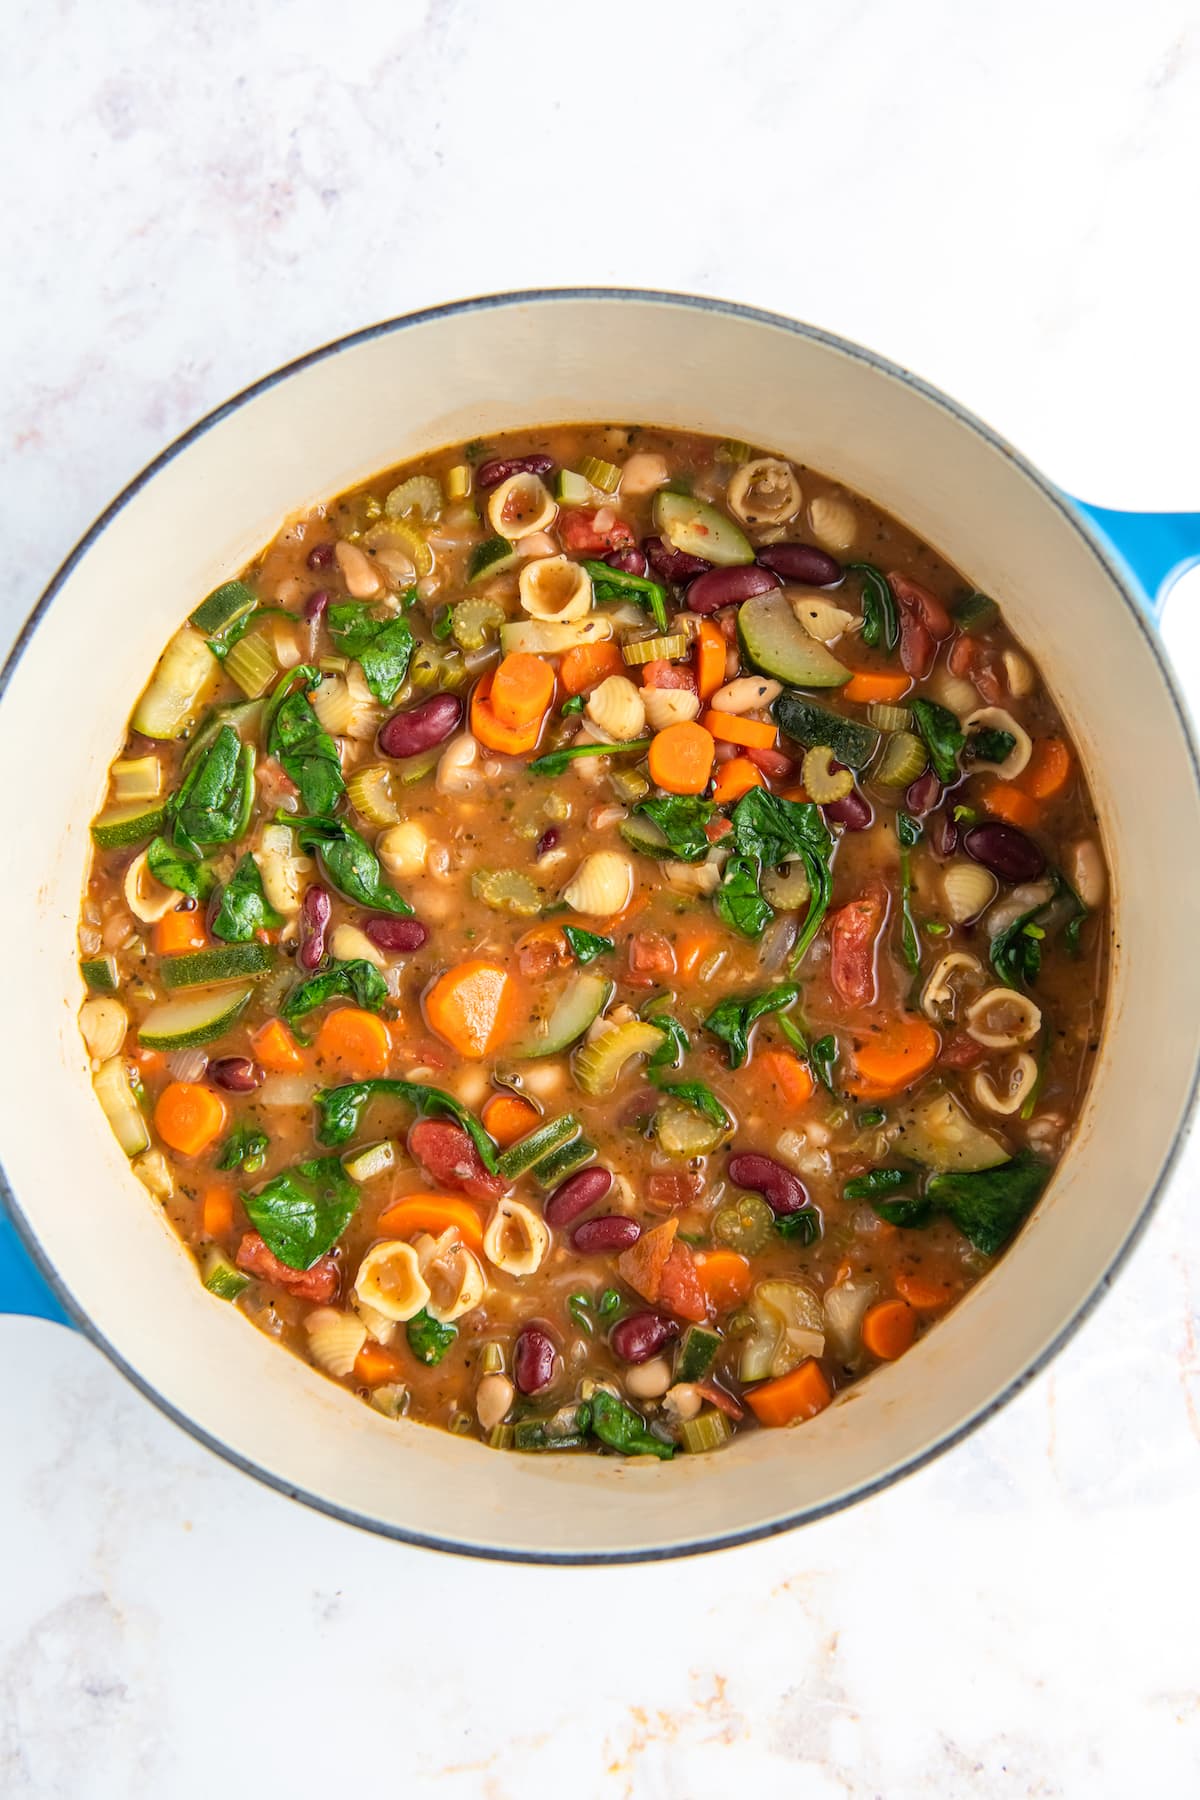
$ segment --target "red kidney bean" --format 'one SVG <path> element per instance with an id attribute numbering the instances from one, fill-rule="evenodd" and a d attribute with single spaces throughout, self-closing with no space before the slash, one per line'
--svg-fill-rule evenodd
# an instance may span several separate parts
<path id="1" fill-rule="evenodd" d="M 313 571 L 318 571 L 332 566 L 335 556 L 335 546 L 330 540 L 313 545 L 306 558 L 306 566 Z"/>
<path id="2" fill-rule="evenodd" d="M 942 859 L 947 859 L 954 854 L 958 843 L 959 829 L 951 814 L 939 810 L 928 822 L 926 840 L 935 856 Z"/>
<path id="3" fill-rule="evenodd" d="M 613 1177 L 610 1171 L 601 1167 L 591 1167 L 575 1173 L 557 1187 L 544 1205 L 544 1218 L 552 1227 L 561 1228 L 570 1224 L 589 1208 L 605 1198 L 612 1185 Z"/>
<path id="4" fill-rule="evenodd" d="M 781 577 L 775 572 L 752 563 L 713 569 L 691 581 L 686 590 L 685 601 L 688 610 L 701 614 L 708 614 L 727 606 L 736 605 L 781 585 Z"/>
<path id="5" fill-rule="evenodd" d="M 432 749 L 447 739 L 458 728 L 463 716 L 463 702 L 459 696 L 441 692 L 408 709 L 397 711 L 385 722 L 378 735 L 379 748 L 386 755 L 399 758 L 409 757 Z"/>
<path id="6" fill-rule="evenodd" d="M 527 473 L 542 477 L 550 473 L 555 466 L 553 458 L 545 454 L 531 454 L 526 456 L 490 460 L 479 465 L 475 473 L 475 487 L 479 490 L 487 490 L 519 473 Z"/>
<path id="7" fill-rule="evenodd" d="M 783 542 L 764 546 L 756 552 L 756 560 L 759 565 L 775 572 L 785 579 L 819 587 L 834 585 L 842 579 L 842 566 L 831 556 L 814 546 L 796 542 Z"/>
<path id="8" fill-rule="evenodd" d="M 1034 841 L 1017 828 L 1002 823 L 987 823 L 971 827 L 962 837 L 962 845 L 967 854 L 1004 881 L 1015 884 L 1036 880 L 1045 871 L 1046 859 L 1042 851 Z"/>
<path id="9" fill-rule="evenodd" d="M 761 1153 L 743 1152 L 731 1156 L 728 1167 L 729 1178 L 737 1186 L 760 1193 L 776 1215 L 786 1215 L 805 1209 L 809 1203 L 807 1191 L 797 1175 Z"/>
<path id="10" fill-rule="evenodd" d="M 331 599 L 330 591 L 323 589 L 318 589 L 309 596 L 305 604 L 304 615 L 307 621 L 318 624 L 322 621 Z"/>
<path id="11" fill-rule="evenodd" d="M 535 846 L 535 859 L 539 859 L 558 845 L 560 834 L 557 827 L 551 826 L 539 837 Z"/>
<path id="12" fill-rule="evenodd" d="M 641 1235 L 641 1227 L 633 1219 L 617 1214 L 608 1214 L 584 1221 L 575 1228 L 572 1237 L 573 1248 L 582 1254 L 599 1254 L 624 1250 L 636 1243 Z"/>
<path id="13" fill-rule="evenodd" d="M 381 949 L 398 952 L 413 952 L 423 947 L 429 936 L 428 928 L 416 919 L 384 915 L 367 919 L 364 929 L 369 939 Z"/>
<path id="14" fill-rule="evenodd" d="M 665 543 L 660 536 L 650 536 L 643 540 L 642 549 L 653 572 L 662 579 L 677 583 L 683 583 L 709 571 L 713 566 L 708 560 L 673 548 Z"/>
<path id="15" fill-rule="evenodd" d="M 530 1324 L 523 1327 L 516 1340 L 513 1355 L 513 1375 L 516 1387 L 524 1395 L 533 1395 L 543 1391 L 552 1384 L 557 1375 L 560 1361 L 557 1347 L 547 1330 L 537 1324 Z"/>
<path id="16" fill-rule="evenodd" d="M 942 795 L 942 785 L 933 770 L 929 769 L 910 784 L 906 792 L 905 801 L 906 808 L 911 814 L 923 815 L 933 811 L 939 805 Z"/>
<path id="17" fill-rule="evenodd" d="M 611 552 L 603 558 L 604 562 L 615 569 L 640 578 L 646 578 L 648 570 L 648 561 L 645 552 L 634 547 Z"/>
<path id="18" fill-rule="evenodd" d="M 928 674 L 934 661 L 935 649 L 934 639 L 919 618 L 913 613 L 901 607 L 900 612 L 900 658 L 903 669 L 917 680 L 923 680 Z"/>
<path id="19" fill-rule="evenodd" d="M 467 1131 L 455 1122 L 423 1118 L 413 1125 L 408 1135 L 407 1146 L 410 1154 L 427 1172 L 434 1182 L 466 1194 L 471 1198 L 484 1201 L 498 1198 L 504 1191 L 504 1181 L 486 1171 L 478 1150 Z"/>
<path id="20" fill-rule="evenodd" d="M 886 576 L 896 599 L 903 609 L 916 616 L 933 638 L 941 640 L 949 636 L 954 627 L 952 619 L 946 609 L 928 589 L 900 574 L 892 572 Z"/>
<path id="21" fill-rule="evenodd" d="M 227 1056 L 209 1064 L 208 1075 L 220 1088 L 233 1093 L 246 1093 L 254 1091 L 263 1083 L 265 1076 L 261 1067 L 247 1056 Z"/>
<path id="22" fill-rule="evenodd" d="M 873 810 L 868 800 L 856 787 L 841 800 L 823 806 L 822 811 L 827 822 L 839 824 L 849 831 L 859 831 L 867 828 L 873 817 Z"/>
<path id="23" fill-rule="evenodd" d="M 735 746 L 735 753 L 746 757 L 764 774 L 773 779 L 784 780 L 790 779 L 796 772 L 796 761 L 782 752 L 773 748 L 741 747 Z"/>
<path id="24" fill-rule="evenodd" d="M 642 1311 L 628 1316 L 617 1323 L 610 1332 L 609 1343 L 615 1354 L 627 1363 L 643 1363 L 658 1353 L 669 1340 L 678 1334 L 679 1326 L 675 1320 L 650 1311 Z"/>
<path id="25" fill-rule="evenodd" d="M 331 917 L 331 899 L 327 890 L 315 883 L 306 889 L 298 919 L 299 941 L 297 960 L 305 970 L 316 970 L 325 953 L 325 936 Z"/>

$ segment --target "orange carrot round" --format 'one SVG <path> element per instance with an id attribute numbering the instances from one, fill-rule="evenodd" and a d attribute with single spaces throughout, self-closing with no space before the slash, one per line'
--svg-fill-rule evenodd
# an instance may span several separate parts
<path id="1" fill-rule="evenodd" d="M 896 1360 L 910 1348 L 914 1339 L 916 1326 L 916 1313 L 903 1299 L 878 1302 L 869 1308 L 863 1319 L 862 1338 L 864 1346 L 870 1355 L 881 1361 Z"/>
<path id="2" fill-rule="evenodd" d="M 710 619 L 702 619 L 695 646 L 696 676 L 700 699 L 707 700 L 726 682 L 727 646 L 723 631 Z"/>
<path id="3" fill-rule="evenodd" d="M 777 729 L 771 722 L 752 719 L 739 715 L 724 713 L 710 709 L 703 715 L 702 724 L 715 740 L 755 749 L 768 749 L 773 747 L 777 740 Z"/>
<path id="4" fill-rule="evenodd" d="M 502 1148 L 506 1148 L 533 1129 L 537 1124 L 541 1115 L 529 1101 L 513 1093 L 499 1093 L 492 1096 L 483 1107 L 482 1118 L 485 1129 Z"/>
<path id="5" fill-rule="evenodd" d="M 732 804 L 752 788 L 765 784 L 762 774 L 747 757 L 733 757 L 718 767 L 712 798 L 715 804 L 721 806 Z"/>
<path id="6" fill-rule="evenodd" d="M 472 732 L 479 742 L 500 754 L 519 756 L 536 749 L 543 719 L 540 714 L 532 723 L 516 727 L 509 726 L 500 718 L 491 702 L 493 676 L 490 671 L 481 678 L 472 695 L 470 705 L 470 722 Z"/>
<path id="7" fill-rule="evenodd" d="M 250 1039 L 255 1058 L 265 1069 L 277 1073 L 299 1072 L 305 1066 L 303 1053 L 286 1026 L 278 1019 L 270 1019 Z"/>
<path id="8" fill-rule="evenodd" d="M 690 982 L 696 979 L 699 969 L 720 944 L 719 934 L 712 928 L 698 924 L 686 924 L 679 929 L 674 944 L 677 975 L 681 980 Z"/>
<path id="9" fill-rule="evenodd" d="M 202 1229 L 207 1237 L 223 1241 L 231 1235 L 233 1228 L 234 1211 L 232 1190 L 226 1186 L 211 1186 L 205 1190 L 202 1201 Z"/>
<path id="10" fill-rule="evenodd" d="M 747 1392 L 744 1398 L 761 1425 L 768 1427 L 785 1427 L 813 1417 L 829 1405 L 833 1396 L 829 1383 L 819 1362 L 810 1357 L 791 1373 L 763 1383 Z"/>
<path id="11" fill-rule="evenodd" d="M 1054 797 L 1065 787 L 1071 771 L 1072 761 L 1070 750 L 1059 738 L 1045 738 L 1035 743 L 1029 762 L 1018 780 L 1021 790 L 1033 799 L 1042 800 Z"/>
<path id="12" fill-rule="evenodd" d="M 211 1089 L 198 1083 L 172 1082 L 162 1091 L 155 1106 L 154 1123 L 159 1136 L 173 1149 L 184 1155 L 193 1156 L 201 1154 L 224 1129 L 227 1115 L 223 1102 Z"/>
<path id="13" fill-rule="evenodd" d="M 204 913 L 198 908 L 193 911 L 171 911 L 158 921 L 154 930 L 154 949 L 159 956 L 189 953 L 206 947 L 208 940 L 204 925 Z"/>
<path id="14" fill-rule="evenodd" d="M 749 1259 L 733 1250 L 696 1251 L 694 1260 L 701 1288 L 709 1305 L 715 1313 L 719 1314 L 741 1304 L 749 1293 L 753 1284 L 753 1273 Z"/>
<path id="15" fill-rule="evenodd" d="M 695 795 L 703 793 L 711 774 L 715 752 L 713 737 L 709 731 L 694 722 L 684 722 L 669 726 L 655 735 L 649 748 L 649 766 L 651 778 L 656 785 L 668 792 L 683 795 Z"/>
<path id="16" fill-rule="evenodd" d="M 456 1196 L 433 1193 L 418 1193 L 403 1197 L 386 1208 L 377 1221 L 377 1235 L 382 1238 L 392 1237 L 405 1239 L 422 1232 L 427 1232 L 436 1237 L 448 1229 L 455 1228 L 464 1244 L 476 1251 L 482 1250 L 483 1241 L 483 1223 L 479 1210 L 469 1200 Z"/>
<path id="17" fill-rule="evenodd" d="M 1042 812 L 1036 800 L 1013 783 L 997 780 L 985 787 L 977 796 L 988 812 L 1010 824 L 1024 830 L 1036 828 Z"/>
<path id="18" fill-rule="evenodd" d="M 751 1078 L 760 1091 L 763 1083 L 774 1087 L 777 1098 L 789 1108 L 799 1108 L 810 1100 L 815 1090 L 815 1083 L 809 1070 L 801 1059 L 790 1051 L 770 1049 L 755 1053 L 750 1067 L 753 1072 Z"/>
<path id="19" fill-rule="evenodd" d="M 554 694 L 555 678 L 550 665 L 539 656 L 523 652 L 514 652 L 504 657 L 494 672 L 490 696 L 492 707 L 501 724 L 513 729 L 525 728 L 540 721 L 550 704 Z"/>
<path id="20" fill-rule="evenodd" d="M 344 1006 L 329 1012 L 322 1021 L 315 1041 L 316 1055 L 338 1065 L 347 1072 L 361 1078 L 386 1075 L 390 1058 L 391 1042 L 386 1024 L 375 1015 L 357 1007 Z"/>
<path id="21" fill-rule="evenodd" d="M 919 1272 L 899 1270 L 892 1279 L 897 1293 L 916 1312 L 937 1312 L 948 1306 L 955 1297 L 956 1290 L 953 1284 Z"/>
<path id="22" fill-rule="evenodd" d="M 851 1048 L 852 1071 L 845 1083 L 847 1090 L 857 1098 L 872 1099 L 889 1098 L 901 1092 L 926 1073 L 936 1060 L 939 1044 L 937 1033 L 926 1021 L 913 1015 L 886 1020 L 879 1028 L 856 1035 Z"/>
<path id="23" fill-rule="evenodd" d="M 353 1368 L 353 1377 L 361 1386 L 374 1387 L 402 1379 L 405 1372 L 405 1365 L 397 1354 L 385 1346 L 368 1341 L 359 1353 Z"/>
<path id="24" fill-rule="evenodd" d="M 503 1038 L 509 1026 L 514 996 L 512 979 L 502 964 L 483 959 L 474 959 L 446 971 L 434 983 L 425 996 L 425 1012 L 430 1027 L 464 1057 L 478 1058 L 487 1055 Z"/>
<path id="25" fill-rule="evenodd" d="M 576 646 L 565 652 L 559 664 L 559 678 L 564 689 L 570 695 L 585 693 L 610 676 L 626 674 L 627 670 L 619 647 L 612 640 L 594 644 Z"/>
<path id="26" fill-rule="evenodd" d="M 882 703 L 896 703 L 907 693 L 912 685 L 912 679 L 905 674 L 862 670 L 854 673 L 849 682 L 841 689 L 841 698 L 859 704 Z"/>

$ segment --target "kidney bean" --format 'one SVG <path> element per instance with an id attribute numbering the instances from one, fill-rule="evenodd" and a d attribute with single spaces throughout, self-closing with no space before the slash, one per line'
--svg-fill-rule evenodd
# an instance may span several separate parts
<path id="1" fill-rule="evenodd" d="M 694 613 L 708 614 L 727 606 L 736 605 L 781 585 L 781 578 L 775 571 L 752 564 L 712 569 L 691 581 L 686 590 L 685 601 L 687 608 Z"/>
<path id="2" fill-rule="evenodd" d="M 756 560 L 759 565 L 775 572 L 785 579 L 819 587 L 834 585 L 842 579 L 842 566 L 831 556 L 814 546 L 796 542 L 783 542 L 764 546 L 756 552 Z"/>
<path id="3" fill-rule="evenodd" d="M 298 920 L 299 940 L 297 959 L 302 967 L 311 971 L 317 968 L 325 953 L 325 936 L 331 917 L 331 900 L 327 889 L 315 884 L 309 886 L 305 892 Z"/>
<path id="4" fill-rule="evenodd" d="M 530 1324 L 523 1327 L 517 1338 L 513 1355 L 513 1377 L 517 1388 L 524 1395 L 533 1395 L 543 1391 L 552 1384 L 556 1377 L 560 1361 L 557 1346 L 546 1330 L 538 1324 Z"/>
<path id="5" fill-rule="evenodd" d="M 892 572 L 886 576 L 896 599 L 904 609 L 917 617 L 933 638 L 941 640 L 949 636 L 954 628 L 952 619 L 946 609 L 928 589 L 900 574 Z"/>
<path id="6" fill-rule="evenodd" d="M 547 454 L 531 454 L 526 456 L 490 460 L 479 465 L 475 473 L 475 487 L 479 490 L 487 490 L 520 473 L 527 473 L 542 477 L 550 473 L 554 466 L 554 459 Z"/>
<path id="7" fill-rule="evenodd" d="M 451 736 L 458 727 L 463 717 L 463 702 L 459 696 L 441 692 L 408 709 L 397 711 L 385 722 L 378 735 L 379 748 L 386 755 L 399 758 L 408 757 L 431 750 Z"/>
<path id="8" fill-rule="evenodd" d="M 306 558 L 306 564 L 309 569 L 315 572 L 332 566 L 335 556 L 335 548 L 333 542 L 327 541 L 314 545 L 310 550 Z"/>
<path id="9" fill-rule="evenodd" d="M 672 1337 L 678 1334 L 679 1326 L 675 1320 L 650 1311 L 643 1311 L 628 1316 L 617 1323 L 610 1332 L 609 1343 L 615 1354 L 627 1363 L 643 1363 L 658 1353 Z"/>
<path id="10" fill-rule="evenodd" d="M 660 536 L 651 536 L 643 539 L 642 548 L 650 567 L 660 579 L 682 583 L 709 571 L 713 566 L 708 560 L 673 548 L 665 543 Z"/>
<path id="11" fill-rule="evenodd" d="M 873 810 L 868 800 L 856 787 L 841 800 L 826 805 L 821 809 L 827 822 L 839 824 L 847 830 L 858 831 L 866 829 L 873 819 Z"/>
<path id="12" fill-rule="evenodd" d="M 576 1227 L 572 1236 L 572 1247 L 582 1254 L 597 1254 L 625 1250 L 637 1242 L 641 1235 L 641 1227 L 634 1220 L 619 1214 L 608 1214 L 584 1221 Z"/>
<path id="13" fill-rule="evenodd" d="M 599 1167 L 590 1167 L 572 1175 L 555 1189 L 544 1206 L 544 1218 L 553 1227 L 560 1228 L 569 1225 L 591 1206 L 604 1199 L 612 1186 L 613 1176 L 609 1170 Z"/>
<path id="14" fill-rule="evenodd" d="M 265 1080 L 264 1070 L 247 1056 L 228 1056 L 209 1063 L 208 1076 L 221 1088 L 231 1093 L 247 1093 L 256 1090 Z"/>
<path id="15" fill-rule="evenodd" d="M 952 815 L 944 811 L 939 811 L 928 821 L 926 840 L 935 856 L 942 859 L 947 859 L 954 854 L 958 844 L 959 828 Z"/>
<path id="16" fill-rule="evenodd" d="M 559 841 L 560 834 L 557 827 L 550 826 L 539 837 L 535 846 L 535 860 L 540 858 L 556 847 Z"/>
<path id="17" fill-rule="evenodd" d="M 322 621 L 331 599 L 330 591 L 323 589 L 318 589 L 309 596 L 305 604 L 304 615 L 307 621 L 318 624 Z"/>
<path id="18" fill-rule="evenodd" d="M 914 613 L 900 607 L 900 659 L 904 671 L 918 680 L 924 679 L 931 669 L 935 654 L 934 638 Z"/>
<path id="19" fill-rule="evenodd" d="M 764 774 L 772 779 L 788 780 L 795 774 L 796 766 L 795 760 L 775 748 L 742 747 L 734 746 L 735 753 L 745 757 Z"/>
<path id="20" fill-rule="evenodd" d="M 606 564 L 621 572 L 645 579 L 648 572 L 648 561 L 644 551 L 634 548 L 627 548 L 611 552 L 603 558 Z"/>
<path id="21" fill-rule="evenodd" d="M 1036 843 L 1019 829 L 1002 823 L 987 823 L 972 827 L 963 834 L 962 845 L 966 853 L 1002 880 L 1014 884 L 1036 880 L 1045 870 L 1046 858 Z"/>
<path id="22" fill-rule="evenodd" d="M 933 811 L 938 805 L 942 796 L 942 785 L 933 770 L 929 769 L 910 784 L 906 792 L 905 801 L 906 808 L 911 814 L 922 815 Z"/>
<path id="23" fill-rule="evenodd" d="M 381 949 L 399 952 L 414 952 L 424 946 L 429 936 L 428 928 L 416 919 L 384 915 L 366 920 L 364 930 L 369 939 Z"/>
<path id="24" fill-rule="evenodd" d="M 783 1216 L 802 1210 L 809 1205 L 808 1193 L 799 1177 L 775 1161 L 759 1153 L 741 1152 L 731 1156 L 728 1166 L 729 1178 L 735 1185 L 761 1194 L 776 1215 Z"/>
<path id="25" fill-rule="evenodd" d="M 498 1198 L 504 1191 L 504 1181 L 486 1171 L 476 1146 L 467 1131 L 457 1124 L 446 1120 L 424 1119 L 414 1124 L 408 1134 L 407 1146 L 410 1154 L 427 1172 L 434 1182 L 482 1201 Z"/>

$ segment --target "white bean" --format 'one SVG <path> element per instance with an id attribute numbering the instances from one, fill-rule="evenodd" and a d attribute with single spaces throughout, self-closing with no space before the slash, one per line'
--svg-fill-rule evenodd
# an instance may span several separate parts
<path id="1" fill-rule="evenodd" d="M 632 498 L 647 494 L 664 485 L 670 478 L 670 470 L 665 458 L 658 453 L 640 452 L 629 457 L 622 467 L 621 476 L 621 492 L 624 497 Z"/>
<path id="2" fill-rule="evenodd" d="M 1098 845 L 1091 839 L 1081 839 L 1069 846 L 1067 861 L 1069 880 L 1085 906 L 1093 910 L 1099 907 L 1103 901 L 1106 889 L 1106 875 Z"/>
<path id="3" fill-rule="evenodd" d="M 335 545 L 335 555 L 342 577 L 351 596 L 355 598 L 369 598 L 378 593 L 383 585 L 372 561 L 360 547 L 343 540 Z"/>
<path id="4" fill-rule="evenodd" d="M 755 709 L 768 706 L 782 693 L 782 685 L 776 680 L 755 676 L 736 679 L 723 686 L 713 694 L 709 705 L 716 711 L 732 715 L 744 714 Z"/>
<path id="5" fill-rule="evenodd" d="M 494 1373 L 484 1376 L 479 1384 L 476 1395 L 476 1409 L 478 1421 L 483 1430 L 490 1431 L 503 1421 L 515 1399 L 515 1390 L 511 1381 L 503 1374 Z"/>

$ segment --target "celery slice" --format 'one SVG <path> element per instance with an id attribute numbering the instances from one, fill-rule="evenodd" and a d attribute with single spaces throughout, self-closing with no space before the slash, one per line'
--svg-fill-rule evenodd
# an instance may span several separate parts
<path id="1" fill-rule="evenodd" d="M 248 699 L 257 699 L 273 683 L 279 673 L 277 661 L 264 636 L 255 631 L 242 638 L 230 649 L 225 658 L 224 665 L 227 674 L 241 689 Z"/>
<path id="2" fill-rule="evenodd" d="M 654 1026 L 644 1021 L 631 1020 L 608 1031 L 575 1053 L 572 1070 L 577 1084 L 588 1096 L 598 1096 L 610 1092 L 627 1061 L 635 1055 L 648 1055 L 663 1045 L 662 1033 Z"/>
<path id="3" fill-rule="evenodd" d="M 683 1449 L 690 1454 L 700 1454 L 721 1448 L 732 1439 L 733 1433 L 725 1414 L 714 1408 L 703 1412 L 695 1419 L 683 1422 L 680 1428 Z"/>

